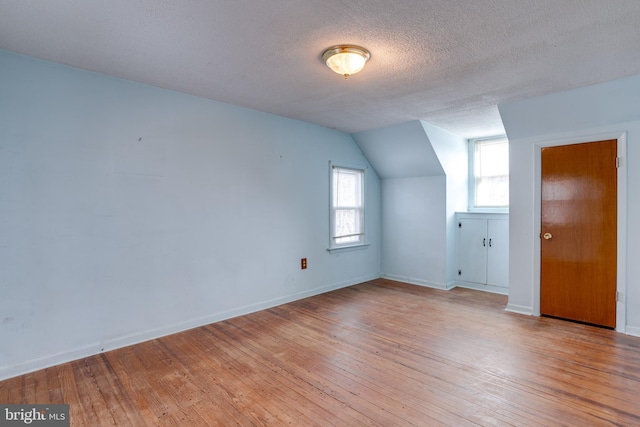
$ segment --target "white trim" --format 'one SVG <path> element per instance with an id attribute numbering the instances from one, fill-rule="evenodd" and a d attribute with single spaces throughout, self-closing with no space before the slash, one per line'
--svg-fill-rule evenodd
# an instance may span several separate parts
<path id="1" fill-rule="evenodd" d="M 457 287 L 457 283 L 454 279 L 454 281 L 448 282 L 446 285 L 446 290 L 450 290 L 455 288 Z"/>
<path id="2" fill-rule="evenodd" d="M 508 295 L 508 288 L 506 287 L 492 285 L 465 281 L 455 281 L 457 287 L 458 287 L 476 290 L 492 293 L 504 295 Z"/>
<path id="3" fill-rule="evenodd" d="M 476 213 L 483 214 L 481 213 L 489 214 L 493 213 L 502 214 L 507 214 L 509 213 L 509 209 L 508 207 L 504 208 L 496 208 L 480 207 L 482 208 L 469 207 L 468 212 L 472 213 Z"/>
<path id="4" fill-rule="evenodd" d="M 627 329 L 626 321 L 627 269 L 627 200 L 628 196 L 627 179 L 627 132 L 622 132 L 618 137 L 618 167 L 617 182 L 618 186 L 617 191 L 617 252 L 617 292 L 623 296 L 622 300 L 617 302 L 616 319 L 616 330 L 624 333 Z"/>
<path id="5" fill-rule="evenodd" d="M 627 172 L 626 168 L 627 132 L 620 130 L 612 130 L 596 133 L 574 133 L 555 136 L 550 136 L 545 140 L 534 142 L 534 190 L 533 199 L 534 211 L 532 228 L 534 231 L 533 236 L 538 236 L 541 231 L 541 156 L 542 148 L 547 147 L 560 146 L 613 139 L 617 139 L 618 155 L 622 162 L 618 169 L 617 180 L 617 291 L 626 296 L 627 244 Z M 540 248 L 540 238 L 533 238 L 534 248 L 533 252 L 534 258 L 532 298 L 534 315 L 540 315 L 540 269 L 541 263 Z M 616 311 L 616 331 L 625 333 L 626 323 L 626 297 L 621 301 L 617 302 Z"/>
<path id="6" fill-rule="evenodd" d="M 434 282 L 422 279 L 403 276 L 399 275 L 382 273 L 381 277 L 387 279 L 406 283 L 420 286 L 442 290 L 449 290 L 455 287 L 454 282 L 452 282 L 449 284 L 437 282 Z"/>
<path id="7" fill-rule="evenodd" d="M 469 212 L 455 212 L 456 223 L 459 219 L 471 218 L 476 219 L 480 218 L 483 219 L 498 219 L 509 220 L 509 212 L 495 212 L 473 211 Z"/>
<path id="8" fill-rule="evenodd" d="M 363 249 L 366 249 L 369 245 L 370 247 L 370 243 L 364 243 L 362 244 L 347 245 L 328 248 L 327 247 L 327 251 L 331 253 L 341 252 L 345 252 Z"/>
<path id="9" fill-rule="evenodd" d="M 626 334 L 632 336 L 640 337 L 640 327 L 632 326 L 626 326 Z"/>
<path id="10" fill-rule="evenodd" d="M 342 249 L 366 248 L 368 246 L 367 239 L 366 205 L 367 201 L 367 187 L 366 183 L 367 177 L 367 166 L 355 164 L 343 163 L 341 162 L 329 161 L 329 245 L 327 250 L 331 252 Z M 357 242 L 350 242 L 342 244 L 336 244 L 335 240 L 336 238 L 333 234 L 334 226 L 335 210 L 333 204 L 333 172 L 334 168 L 347 169 L 355 171 L 362 172 L 361 190 L 362 194 L 361 219 L 361 229 L 359 234 L 363 237 Z"/>
<path id="11" fill-rule="evenodd" d="M 468 194 L 467 209 L 471 212 L 477 211 L 484 212 L 508 213 L 509 209 L 509 205 L 496 207 L 494 206 L 475 206 L 475 193 L 476 192 L 475 173 L 476 142 L 480 142 L 506 140 L 508 145 L 510 143 L 506 134 L 501 134 L 487 137 L 467 139 L 468 159 L 468 181 L 467 185 L 468 189 Z"/>
<path id="12" fill-rule="evenodd" d="M 525 306 L 513 304 L 507 304 L 505 311 L 506 311 L 519 314 L 528 315 L 534 315 L 532 307 Z"/>
<path id="13" fill-rule="evenodd" d="M 180 332 L 266 309 L 346 287 L 377 279 L 380 275 L 370 275 L 319 287 L 309 290 L 252 304 L 186 321 L 160 328 L 143 331 L 124 336 L 95 343 L 59 353 L 25 361 L 14 365 L 0 367 L 0 381 L 60 364 L 72 361 L 147 341 Z"/>

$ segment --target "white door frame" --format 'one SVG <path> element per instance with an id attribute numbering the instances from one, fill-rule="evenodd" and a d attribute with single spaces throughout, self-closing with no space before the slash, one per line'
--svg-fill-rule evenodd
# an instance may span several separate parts
<path id="1" fill-rule="evenodd" d="M 617 291 L 619 296 L 616 306 L 616 331 L 626 333 L 626 286 L 627 280 L 626 276 L 627 256 L 627 172 L 626 168 L 627 148 L 627 131 L 612 131 L 607 133 L 574 136 L 558 139 L 552 139 L 535 143 L 534 158 L 535 187 L 534 192 L 534 217 L 533 222 L 534 236 L 534 256 L 533 311 L 534 315 L 540 316 L 540 283 L 541 251 L 539 235 L 541 231 L 541 182 L 542 178 L 541 165 L 541 148 L 614 139 L 617 139 L 617 155 L 620 161 L 617 173 Z"/>

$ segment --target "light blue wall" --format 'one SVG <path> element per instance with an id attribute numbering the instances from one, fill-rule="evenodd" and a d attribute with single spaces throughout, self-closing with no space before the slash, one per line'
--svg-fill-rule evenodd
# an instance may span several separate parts
<path id="1" fill-rule="evenodd" d="M 382 251 L 381 273 L 384 277 L 420 285 L 442 289 L 446 287 L 446 196 L 446 176 L 427 176 L 423 177 L 395 178 L 382 180 Z"/>
<path id="2" fill-rule="evenodd" d="M 464 212 L 468 210 L 468 144 L 467 140 L 422 120 L 421 123 L 445 172 L 446 178 L 446 196 L 445 215 L 446 237 L 446 274 L 445 281 L 447 288 L 452 287 L 457 279 L 457 270 L 458 266 L 456 248 L 457 225 L 455 216 L 456 212 Z"/>
<path id="3" fill-rule="evenodd" d="M 455 210 L 466 210 L 467 198 L 467 147 L 466 140 L 424 121 L 411 121 L 405 123 L 353 134 L 354 139 L 375 168 L 382 181 L 382 256 L 381 273 L 385 277 L 410 283 L 443 289 L 453 287 L 456 277 L 455 237 Z"/>
<path id="4" fill-rule="evenodd" d="M 620 193 L 619 215 L 622 219 L 619 224 L 625 231 L 619 242 L 618 258 L 626 263 L 619 264 L 618 275 L 622 282 L 621 289 L 627 295 L 622 304 L 625 316 L 618 320 L 618 328 L 635 335 L 640 335 L 640 265 L 637 261 L 640 257 L 640 205 L 640 75 L 600 84 L 499 106 L 500 111 L 510 143 L 510 274 L 509 307 L 515 311 L 539 314 L 539 235 L 540 231 L 539 152 L 541 146 L 621 138 L 623 151 L 619 155 L 622 159 L 622 166 L 619 172 L 619 178 L 625 188 Z"/>
<path id="5" fill-rule="evenodd" d="M 366 159 L 349 135 L 322 127 L 11 54 L 0 51 L 0 343 L 0 379 L 54 364 L 378 277 L 380 262 L 380 183 L 375 173 L 368 174 L 366 215 L 370 246 L 365 250 L 328 254 L 329 236 L 329 160 L 368 166 Z M 300 257 L 308 257 L 308 270 L 300 270 Z"/>

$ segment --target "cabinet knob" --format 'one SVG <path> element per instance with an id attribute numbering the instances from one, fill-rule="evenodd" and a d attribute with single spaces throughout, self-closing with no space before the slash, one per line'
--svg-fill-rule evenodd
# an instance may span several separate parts
<path id="1" fill-rule="evenodd" d="M 552 239 L 552 234 L 547 232 L 548 233 L 544 233 L 543 237 L 545 240 L 549 240 Z"/>

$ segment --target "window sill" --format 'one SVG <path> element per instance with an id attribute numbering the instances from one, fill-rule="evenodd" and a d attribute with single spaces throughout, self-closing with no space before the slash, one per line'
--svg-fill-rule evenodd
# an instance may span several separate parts
<path id="1" fill-rule="evenodd" d="M 369 245 L 370 247 L 370 243 L 363 243 L 365 244 L 349 245 L 341 246 L 337 247 L 329 248 L 326 250 L 331 253 L 336 253 L 352 251 L 357 250 L 366 249 Z"/>
<path id="2" fill-rule="evenodd" d="M 480 207 L 474 207 L 468 209 L 468 212 L 477 213 L 509 213 L 509 209 L 508 207 L 502 208 Z"/>

